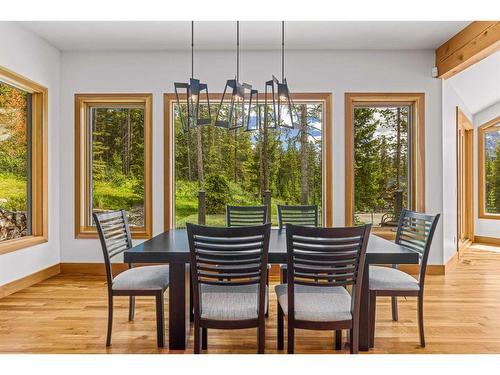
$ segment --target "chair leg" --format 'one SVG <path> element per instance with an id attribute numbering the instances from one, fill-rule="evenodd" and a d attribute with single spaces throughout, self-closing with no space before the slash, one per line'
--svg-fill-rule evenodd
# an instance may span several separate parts
<path id="1" fill-rule="evenodd" d="M 264 319 L 260 319 L 258 330 L 258 354 L 264 354 L 265 352 L 265 321 Z"/>
<path id="2" fill-rule="evenodd" d="M 157 346 L 162 348 L 163 346 L 164 348 L 164 333 L 165 329 L 164 324 L 164 302 L 163 291 L 160 292 L 160 293 L 156 295 L 156 306 L 157 328 Z"/>
<path id="3" fill-rule="evenodd" d="M 112 327 L 113 321 L 113 297 L 110 293 L 108 296 L 108 318 L 107 333 L 106 346 L 110 346 L 111 344 Z"/>
<path id="4" fill-rule="evenodd" d="M 341 350 L 342 348 L 342 330 L 336 330 L 334 334 L 335 336 L 335 350 Z"/>
<path id="5" fill-rule="evenodd" d="M 423 296 L 422 294 L 418 296 L 418 321 L 419 327 L 420 343 L 421 347 L 425 347 L 424 325 L 423 310 Z"/>
<path id="6" fill-rule="evenodd" d="M 207 328 L 203 328 L 201 329 L 202 337 L 202 350 L 207 350 L 208 344 L 208 330 Z"/>
<path id="7" fill-rule="evenodd" d="M 278 301 L 277 304 L 277 308 L 278 312 L 277 317 L 277 349 L 279 350 L 283 350 L 284 348 L 284 313 Z"/>
<path id="8" fill-rule="evenodd" d="M 129 321 L 133 321 L 134 320 L 135 312 L 135 296 L 130 296 L 129 299 Z"/>
<path id="9" fill-rule="evenodd" d="M 353 323 L 353 327 L 350 331 L 350 353 L 353 354 L 358 354 L 359 348 L 359 328 L 355 326 L 357 325 Z"/>
<path id="10" fill-rule="evenodd" d="M 269 315 L 269 270 L 267 270 L 266 284 L 267 288 L 267 302 L 265 316 L 267 319 Z"/>
<path id="11" fill-rule="evenodd" d="M 290 325 L 290 317 L 288 320 L 287 339 L 287 344 L 288 348 L 287 353 L 290 354 L 294 354 L 294 327 Z"/>
<path id="12" fill-rule="evenodd" d="M 376 323 L 376 293 L 374 292 L 370 292 L 369 297 L 369 306 L 370 312 L 369 316 L 370 320 L 369 325 L 370 332 L 369 345 L 370 348 L 373 348 L 374 346 L 375 329 Z"/>
<path id="13" fill-rule="evenodd" d="M 398 304 L 397 297 L 395 296 L 393 297 L 391 297 L 392 313 L 392 317 L 393 321 L 398 321 Z"/>
<path id="14" fill-rule="evenodd" d="M 194 330 L 194 354 L 200 354 L 201 350 L 200 351 L 201 347 L 201 330 L 199 324 L 195 317 Z"/>

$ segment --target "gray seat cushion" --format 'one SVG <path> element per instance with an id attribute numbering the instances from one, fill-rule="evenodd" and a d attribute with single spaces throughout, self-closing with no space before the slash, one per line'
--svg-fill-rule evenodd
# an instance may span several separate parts
<path id="1" fill-rule="evenodd" d="M 258 294 L 259 284 L 245 285 L 214 285 L 200 284 L 201 310 L 201 318 L 205 319 L 222 320 L 239 320 L 254 319 L 258 318 Z M 265 309 L 267 312 L 267 305 L 268 291 L 266 286 L 265 299 Z"/>
<path id="2" fill-rule="evenodd" d="M 113 280 L 112 289 L 115 290 L 153 290 L 166 289 L 169 284 L 169 265 L 157 265 L 155 266 L 145 266 L 132 268 L 125 271 L 116 276 Z"/>
<path id="3" fill-rule="evenodd" d="M 419 285 L 417 280 L 409 274 L 394 268 L 379 266 L 370 266 L 369 271 L 369 282 L 370 290 L 419 290 Z"/>
<path id="4" fill-rule="evenodd" d="M 345 288 L 341 287 L 319 287 L 313 286 L 295 285 L 295 297 L 294 302 L 295 306 L 295 319 L 299 320 L 316 321 L 323 321 L 328 322 L 350 320 L 352 319 L 351 308 L 351 296 Z M 288 313 L 288 284 L 279 284 L 275 288 L 279 303 L 286 316 Z"/>

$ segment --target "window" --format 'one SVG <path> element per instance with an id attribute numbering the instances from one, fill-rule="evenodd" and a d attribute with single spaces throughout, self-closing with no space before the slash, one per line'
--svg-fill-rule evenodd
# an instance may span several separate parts
<path id="1" fill-rule="evenodd" d="M 47 109 L 47 89 L 31 81 L 8 70 L 0 67 L 0 254 L 41 243 L 47 241 L 47 125 L 46 121 Z"/>
<path id="2" fill-rule="evenodd" d="M 478 192 L 479 218 L 500 219 L 500 116 L 479 127 L 478 132 Z"/>
<path id="3" fill-rule="evenodd" d="M 423 108 L 424 102 L 423 94 L 346 94 L 346 225 L 372 224 L 374 230 L 390 238 L 394 236 L 402 207 L 420 211 L 424 211 L 424 174 L 423 170 L 424 122 Z"/>
<path id="4" fill-rule="evenodd" d="M 133 238 L 150 238 L 152 231 L 152 218 L 151 165 L 152 149 L 151 145 L 152 125 L 152 96 L 148 94 L 76 94 L 75 99 L 76 151 L 75 212 L 76 238 L 92 238 L 98 236 L 92 216 L 93 213 L 122 209 L 126 210 Z"/>
<path id="5" fill-rule="evenodd" d="M 227 204 L 240 205 L 260 205 L 264 203 L 265 191 L 269 190 L 271 197 L 271 218 L 273 225 L 277 225 L 277 204 L 318 204 L 320 212 L 320 223 L 332 226 L 331 131 L 331 94 L 294 94 L 294 101 L 301 119 L 301 126 L 297 129 L 282 128 L 277 130 L 246 132 L 242 129 L 234 130 L 219 129 L 212 125 L 201 127 L 184 134 L 181 128 L 174 95 L 165 93 L 165 144 L 172 147 L 165 147 L 165 186 L 171 189 L 165 189 L 165 229 L 185 227 L 186 222 L 198 222 L 198 191 L 205 191 L 206 225 L 225 225 L 225 208 Z M 218 103 L 220 95 L 212 94 L 210 101 Z M 216 114 L 216 105 L 211 111 Z"/>

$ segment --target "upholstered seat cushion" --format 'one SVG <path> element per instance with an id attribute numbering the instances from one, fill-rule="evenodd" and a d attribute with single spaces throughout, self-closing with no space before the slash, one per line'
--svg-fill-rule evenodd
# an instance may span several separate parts
<path id="1" fill-rule="evenodd" d="M 294 285 L 295 297 L 294 301 L 295 313 L 295 319 L 299 320 L 316 321 L 342 321 L 352 319 L 351 308 L 351 296 L 345 288 L 341 287 L 320 287 L 314 286 Z M 286 316 L 288 313 L 288 284 L 279 284 L 275 288 L 279 303 Z"/>
<path id="2" fill-rule="evenodd" d="M 258 318 L 258 294 L 259 284 L 245 285 L 214 285 L 200 284 L 201 308 L 201 318 L 205 319 L 222 320 L 239 320 L 254 319 Z M 266 286 L 265 299 L 265 309 L 267 312 L 267 305 L 268 291 Z"/>
<path id="3" fill-rule="evenodd" d="M 417 280 L 409 274 L 394 268 L 379 266 L 370 266 L 369 271 L 369 282 L 370 290 L 419 290 L 419 285 Z"/>
<path id="4" fill-rule="evenodd" d="M 169 284 L 169 265 L 158 265 L 156 266 L 145 266 L 132 268 L 125 271 L 116 276 L 113 280 L 112 289 L 115 290 L 153 290 L 166 289 Z"/>

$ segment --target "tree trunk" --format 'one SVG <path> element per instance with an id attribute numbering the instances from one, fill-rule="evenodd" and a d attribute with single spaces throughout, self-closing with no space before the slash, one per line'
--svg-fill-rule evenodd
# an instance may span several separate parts
<path id="1" fill-rule="evenodd" d="M 197 127 L 197 161 L 198 181 L 198 185 L 200 189 L 203 187 L 204 183 L 204 179 L 203 160 L 202 137 L 202 129 L 201 127 Z"/>
<path id="2" fill-rule="evenodd" d="M 262 125 L 262 141 L 261 158 L 262 178 L 261 176 L 262 186 L 262 192 L 269 190 L 269 170 L 268 147 L 268 128 L 264 125 Z"/>
<path id="3" fill-rule="evenodd" d="M 187 154 L 187 158 L 188 176 L 188 181 L 192 181 L 191 159 L 191 155 L 190 151 L 191 145 L 191 139 L 189 130 L 186 134 L 186 138 L 187 148 L 186 147 Z"/>
<path id="4" fill-rule="evenodd" d="M 122 147 L 122 173 L 127 176 L 130 172 L 130 159 L 131 137 L 131 127 L 130 108 L 126 112 L 126 118 L 121 127 Z"/>
<path id="5" fill-rule="evenodd" d="M 397 134 L 396 155 L 395 163 L 396 173 L 396 189 L 400 190 L 400 175 L 401 143 L 401 109 L 398 105 L 397 110 Z"/>
<path id="6" fill-rule="evenodd" d="M 238 148 L 237 150 L 238 142 L 238 129 L 234 129 L 234 172 L 234 182 L 237 182 L 237 171 L 238 167 L 237 154 Z"/>
<path id="7" fill-rule="evenodd" d="M 309 186 L 308 163 L 309 159 L 308 154 L 308 144 L 307 105 L 305 104 L 300 105 L 301 110 L 300 133 L 300 153 L 301 161 L 300 159 L 301 169 L 301 204 L 305 205 L 308 204 L 309 192 Z"/>

